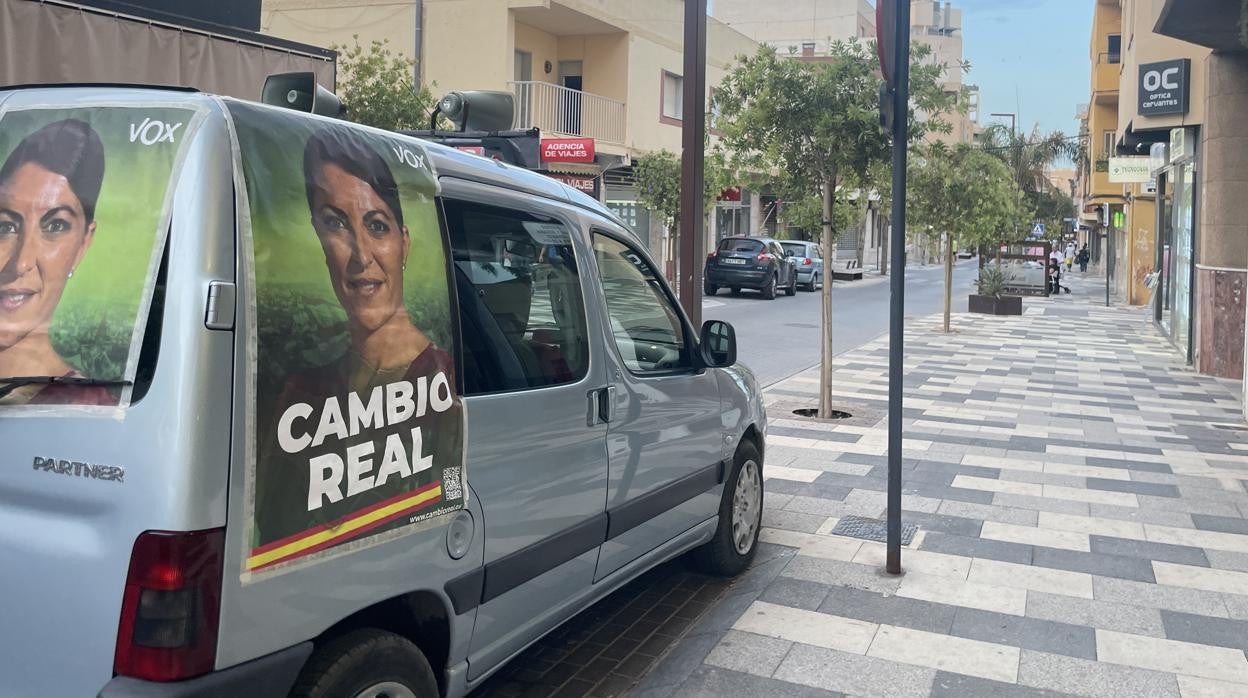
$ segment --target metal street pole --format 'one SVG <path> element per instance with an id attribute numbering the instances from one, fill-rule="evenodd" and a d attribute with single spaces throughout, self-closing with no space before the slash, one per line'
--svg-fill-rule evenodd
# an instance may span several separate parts
<path id="1" fill-rule="evenodd" d="M 896 75 L 893 81 L 892 226 L 891 245 L 889 374 L 887 533 L 886 573 L 901 574 L 901 515 L 902 461 L 904 293 L 909 83 L 910 37 L 910 1 L 902 0 L 896 3 L 896 14 L 893 71 Z"/>
<path id="2" fill-rule="evenodd" d="M 706 84 L 706 34 L 707 0 L 685 0 L 684 31 L 684 57 L 681 178 L 679 231 L 678 292 L 681 304 L 695 328 L 701 327 L 702 286 L 699 270 L 704 258 L 704 156 Z"/>

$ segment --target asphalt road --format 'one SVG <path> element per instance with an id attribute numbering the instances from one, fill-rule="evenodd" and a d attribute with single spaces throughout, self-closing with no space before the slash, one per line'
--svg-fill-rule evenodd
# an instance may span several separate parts
<path id="1" fill-rule="evenodd" d="M 723 289 L 716 296 L 703 299 L 703 319 L 727 320 L 737 330 L 738 360 L 754 371 L 761 385 L 765 387 L 818 364 L 820 359 L 821 315 L 821 293 L 798 290 L 797 296 L 789 297 L 782 292 L 772 301 L 763 300 L 757 292 L 745 291 L 735 297 Z M 862 281 L 837 281 L 833 288 L 833 348 L 837 354 L 857 348 L 889 330 L 890 283 L 867 271 Z M 943 266 L 933 265 L 924 267 L 912 266 L 906 270 L 905 304 L 907 318 L 940 312 L 943 307 Z M 978 259 L 960 260 L 954 271 L 953 312 L 965 312 L 977 271 Z"/>

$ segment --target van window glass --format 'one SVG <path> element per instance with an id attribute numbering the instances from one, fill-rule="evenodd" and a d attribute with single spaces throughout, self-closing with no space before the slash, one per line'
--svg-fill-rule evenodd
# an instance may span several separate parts
<path id="1" fill-rule="evenodd" d="M 680 315 L 655 271 L 638 252 L 617 240 L 601 235 L 594 235 L 594 247 L 614 340 L 623 361 L 630 371 L 643 373 L 691 368 L 692 362 Z"/>
<path id="2" fill-rule="evenodd" d="M 728 238 L 721 241 L 718 248 L 720 252 L 734 252 L 757 253 L 762 251 L 764 246 L 761 241 L 753 239 L 732 238 Z"/>
<path id="3" fill-rule="evenodd" d="M 578 265 L 571 243 L 571 230 L 555 219 L 514 210 L 448 199 L 443 204 L 451 241 L 463 339 L 465 393 L 469 395 L 531 389 L 575 382 L 585 376 L 588 366 L 589 349 Z"/>

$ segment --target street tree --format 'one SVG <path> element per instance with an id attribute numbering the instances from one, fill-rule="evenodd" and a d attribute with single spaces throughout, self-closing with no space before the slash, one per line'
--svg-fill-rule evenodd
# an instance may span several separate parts
<path id="1" fill-rule="evenodd" d="M 981 150 L 962 144 L 950 148 L 939 142 L 917 150 L 915 159 L 908 172 L 907 182 L 910 213 L 917 229 L 930 228 L 946 237 L 945 251 L 944 332 L 950 332 L 953 256 L 957 245 L 980 245 L 999 240 L 1003 233 L 1020 220 L 1019 193 L 1013 175 L 1003 162 Z"/>
<path id="2" fill-rule="evenodd" d="M 1021 194 L 1023 207 L 1030 212 L 1031 222 L 1045 223 L 1047 230 L 1060 230 L 1061 218 L 1073 216 L 1073 200 L 1054 189 L 1047 176 L 1048 169 L 1057 163 L 1078 158 L 1081 151 L 1079 142 L 1059 131 L 1044 134 L 1036 125 L 1030 134 L 1017 132 L 1001 124 L 993 124 L 986 128 L 979 138 L 979 144 L 983 151 L 995 157 L 1008 167 Z"/>
<path id="3" fill-rule="evenodd" d="M 740 58 L 715 90 L 716 127 L 737 171 L 778 172 L 785 182 L 807 195 L 821 196 L 822 241 L 835 241 L 834 219 L 838 185 L 868 182 L 872 166 L 890 159 L 890 139 L 879 123 L 879 64 L 872 46 L 853 40 L 832 42 L 826 60 L 809 62 L 783 56 L 763 45 L 756 54 Z M 948 132 L 951 125 L 940 116 L 958 108 L 959 95 L 945 92 L 942 77 L 946 70 L 965 70 L 965 65 L 947 67 L 930 60 L 931 48 L 917 43 L 912 47 L 910 120 L 912 142 L 918 142 L 931 131 Z M 823 284 L 823 338 L 819 417 L 831 417 L 832 312 L 831 283 Z"/>
<path id="4" fill-rule="evenodd" d="M 639 201 L 649 210 L 660 217 L 666 240 L 671 240 L 679 216 L 681 184 L 681 161 L 679 156 L 666 150 L 646 152 L 639 158 L 633 168 Z M 715 150 L 707 150 L 704 164 L 704 199 L 707 213 L 713 212 L 715 202 L 730 180 L 723 153 Z M 667 244 L 663 256 L 664 263 L 673 262 L 675 256 L 674 245 Z"/>
<path id="5" fill-rule="evenodd" d="M 414 62 L 390 51 L 388 40 L 374 40 L 367 46 L 362 46 L 356 34 L 351 46 L 333 46 L 339 53 L 338 66 L 343 77 L 338 81 L 338 94 L 346 110 L 346 118 L 354 122 L 389 130 L 404 130 L 427 129 L 429 125 L 429 116 L 437 101 L 428 87 L 415 84 Z"/>

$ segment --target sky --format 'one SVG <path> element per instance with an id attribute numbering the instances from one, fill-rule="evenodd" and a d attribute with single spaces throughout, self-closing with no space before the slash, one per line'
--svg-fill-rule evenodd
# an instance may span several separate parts
<path id="1" fill-rule="evenodd" d="M 1018 128 L 1029 132 L 1037 123 L 1045 133 L 1058 129 L 1069 135 L 1078 134 L 1078 124 L 1075 116 L 1078 105 L 1088 102 L 1090 89 L 1089 48 L 1094 0 L 954 0 L 954 6 L 963 10 L 964 57 L 973 67 L 965 82 L 980 85 L 980 123 L 1009 123 L 1009 118 L 989 117 L 992 112 L 1019 113 Z"/>

